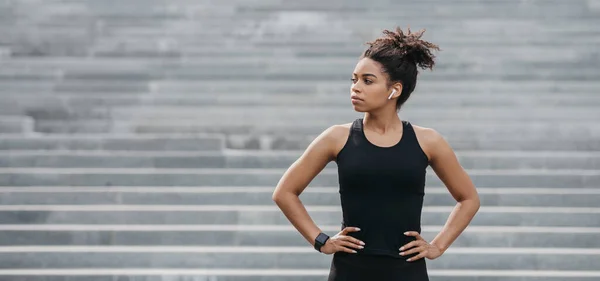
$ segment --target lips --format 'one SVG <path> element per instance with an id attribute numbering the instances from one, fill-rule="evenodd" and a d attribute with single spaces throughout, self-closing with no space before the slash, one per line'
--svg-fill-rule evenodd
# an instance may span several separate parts
<path id="1" fill-rule="evenodd" d="M 357 96 L 352 95 L 351 98 L 351 100 L 355 100 L 362 101 L 364 100 L 362 99 Z"/>

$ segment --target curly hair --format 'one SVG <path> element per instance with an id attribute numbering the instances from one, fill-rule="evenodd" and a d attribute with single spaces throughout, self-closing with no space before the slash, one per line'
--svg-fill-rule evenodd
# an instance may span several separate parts
<path id="1" fill-rule="evenodd" d="M 414 33 L 412 33 L 409 27 L 406 34 L 399 26 L 395 31 L 383 30 L 384 36 L 378 38 L 373 41 L 365 43 L 370 46 L 362 53 L 361 58 L 368 58 L 380 63 L 383 67 L 382 71 L 389 76 L 389 86 L 397 82 L 402 84 L 402 91 L 397 100 L 396 107 L 398 111 L 415 89 L 417 78 L 419 68 L 432 70 L 435 64 L 432 50 L 440 50 L 438 46 L 434 44 L 420 39 L 425 31 L 424 29 Z"/>

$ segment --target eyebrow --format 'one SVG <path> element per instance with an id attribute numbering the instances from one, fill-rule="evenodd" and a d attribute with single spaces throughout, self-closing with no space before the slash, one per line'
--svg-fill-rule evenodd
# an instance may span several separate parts
<path id="1" fill-rule="evenodd" d="M 377 78 L 377 76 L 373 74 L 369 73 L 366 73 L 361 75 L 364 77 L 369 76 L 375 77 L 373 78 Z M 353 73 L 353 75 L 358 75 L 355 73 Z"/>

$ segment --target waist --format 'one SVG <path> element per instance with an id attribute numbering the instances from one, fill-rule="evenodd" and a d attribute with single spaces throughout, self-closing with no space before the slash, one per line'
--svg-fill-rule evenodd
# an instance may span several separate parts
<path id="1" fill-rule="evenodd" d="M 406 231 L 417 231 L 421 224 L 422 210 L 422 201 L 412 202 L 406 204 L 404 200 L 393 202 L 384 202 L 376 203 L 361 201 L 358 199 L 347 200 L 342 201 L 342 223 L 348 226 L 369 229 L 376 229 L 377 231 L 390 232 L 401 235 Z"/>
<path id="2" fill-rule="evenodd" d="M 333 257 L 337 262 L 342 262 L 350 266 L 358 268 L 369 268 L 373 269 L 394 268 L 399 269 L 423 265 L 427 262 L 424 258 L 411 262 L 406 261 L 407 257 L 400 256 L 397 254 L 394 256 L 379 253 L 363 252 L 355 253 L 357 254 L 342 252 L 336 252 Z"/>
<path id="3" fill-rule="evenodd" d="M 357 254 L 381 256 L 387 256 L 396 259 L 406 259 L 412 256 L 399 256 L 400 251 L 399 248 L 415 240 L 415 237 L 403 234 L 408 231 L 416 231 L 420 233 L 421 231 L 420 225 L 415 225 L 412 227 L 408 227 L 393 225 L 388 226 L 384 225 L 358 224 L 349 224 L 342 222 L 342 229 L 348 226 L 360 228 L 362 230 L 355 232 L 349 232 L 348 235 L 364 242 L 365 244 L 364 248 L 357 250 Z"/>

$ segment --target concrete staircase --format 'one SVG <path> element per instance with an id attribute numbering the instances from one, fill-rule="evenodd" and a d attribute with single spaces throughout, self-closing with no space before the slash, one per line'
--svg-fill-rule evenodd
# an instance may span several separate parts
<path id="1" fill-rule="evenodd" d="M 483 206 L 471 225 L 442 258 L 428 262 L 432 281 L 483 281 L 600 280 L 600 53 L 600 3 L 596 1 L 438 1 L 319 1 L 95 0 L 59 1 L 0 1 L 0 253 L 0 281 L 110 280 L 149 281 L 270 281 L 325 280 L 331 257 L 314 252 L 270 200 L 279 177 L 316 135 L 332 124 L 350 122 L 360 115 L 352 111 L 349 101 L 350 75 L 364 42 L 397 25 L 428 29 L 425 38 L 442 46 L 436 70 L 422 73 L 415 95 L 408 102 L 400 117 L 419 125 L 433 127 L 446 136 L 479 189 Z M 331 234 L 339 230 L 340 214 L 335 163 L 330 164 L 301 197 L 317 224 Z M 424 238 L 432 239 L 445 222 L 454 203 L 440 181 L 430 171 L 423 215 Z"/>

